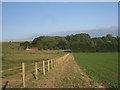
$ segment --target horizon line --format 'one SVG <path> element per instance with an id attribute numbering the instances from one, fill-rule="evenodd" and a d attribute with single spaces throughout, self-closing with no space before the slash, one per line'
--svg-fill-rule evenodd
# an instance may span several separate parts
<path id="1" fill-rule="evenodd" d="M 83 33 L 74 33 L 76 34 L 64 35 L 66 36 L 60 35 L 53 36 L 55 35 L 51 36 L 53 35 L 41 35 L 37 37 L 33 38 L 33 39 L 43 36 L 44 36 L 48 37 L 46 36 L 51 37 L 64 37 L 77 34 L 85 34 Z M 15 42 L 19 41 L 17 42 L 30 41 L 34 41 L 32 40 L 4 40 L 0 41 L 1 42 L 9 42 L 10 41 Z M 108 35 L 108 34 L 101 36 L 91 36 L 90 34 L 86 33 L 84 33 L 90 35 L 91 38 L 104 37 L 107 35 Z M 118 36 L 119 38 L 119 35 L 114 36 L 113 34 L 109 34 L 113 36 L 113 37 L 117 37 Z"/>

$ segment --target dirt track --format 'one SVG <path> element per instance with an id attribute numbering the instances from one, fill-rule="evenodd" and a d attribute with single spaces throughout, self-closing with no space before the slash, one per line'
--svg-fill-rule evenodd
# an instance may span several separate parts
<path id="1" fill-rule="evenodd" d="M 28 83 L 27 86 L 27 87 L 32 88 L 102 88 L 104 87 L 99 84 L 92 81 L 94 80 L 91 80 L 85 72 L 79 67 L 74 59 L 75 58 L 71 55 L 73 54 L 69 54 L 65 59 L 59 61 L 58 65 L 44 76 L 42 77 L 43 78 L 37 81 L 33 80 Z"/>

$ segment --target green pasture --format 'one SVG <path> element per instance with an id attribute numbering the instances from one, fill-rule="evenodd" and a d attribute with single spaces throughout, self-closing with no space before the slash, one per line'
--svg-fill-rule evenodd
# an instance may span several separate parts
<path id="1" fill-rule="evenodd" d="M 118 53 L 116 53 L 118 52 L 114 53 L 108 52 L 110 53 L 73 53 L 74 56 L 76 61 L 85 72 L 96 82 L 98 82 L 102 84 L 104 86 L 110 88 L 117 88 L 118 86 Z"/>
<path id="2" fill-rule="evenodd" d="M 33 50 L 27 51 L 22 48 L 24 47 L 20 47 L 20 43 L 22 42 L 13 42 L 12 41 L 11 46 L 9 42 L 2 42 L 2 68 L 3 70 L 6 69 L 10 68 L 11 66 L 11 68 L 18 65 L 21 65 L 22 62 L 26 63 L 30 64 L 28 63 L 40 62 L 44 60 L 47 60 L 59 57 L 64 55 L 65 54 L 63 50 Z"/>

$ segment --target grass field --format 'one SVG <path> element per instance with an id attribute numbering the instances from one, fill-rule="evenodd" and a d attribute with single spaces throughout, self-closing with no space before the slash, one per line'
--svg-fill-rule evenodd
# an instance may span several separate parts
<path id="1" fill-rule="evenodd" d="M 5 83 L 7 79 L 10 82 L 8 87 L 13 87 L 14 84 L 14 87 L 21 87 L 18 85 L 21 85 L 21 81 L 18 81 L 21 80 L 21 65 L 23 61 L 25 64 L 26 74 L 27 79 L 34 79 L 34 78 L 31 73 L 32 71 L 32 74 L 34 70 L 34 66 L 35 62 L 41 62 L 37 64 L 39 65 L 38 66 L 42 67 L 42 61 L 53 59 L 63 56 L 65 54 L 64 50 L 31 50 L 27 51 L 23 49 L 23 48 L 19 46 L 21 42 L 12 42 L 11 47 L 9 42 L 2 42 L 2 69 L 3 73 L 2 71 L 3 86 Z M 13 80 L 18 80 L 17 82 L 17 83 Z M 27 83 L 30 80 L 26 80 Z M 40 75 L 41 73 L 40 78 L 42 74 L 41 74 L 42 72 L 40 72 Z M 41 68 L 40 70 L 42 71 Z"/>
<path id="2" fill-rule="evenodd" d="M 14 67 L 15 66 L 21 65 L 22 62 L 27 63 L 31 64 L 29 63 L 39 62 L 41 61 L 50 59 L 59 57 L 64 55 L 65 54 L 63 50 L 53 50 L 47 51 L 41 50 L 43 51 L 39 50 L 35 50 L 27 51 L 22 49 L 19 45 L 21 42 L 12 42 L 11 47 L 10 49 L 10 45 L 9 42 L 3 42 L 2 45 L 2 68 L 3 70 Z"/>
<path id="3" fill-rule="evenodd" d="M 98 82 L 102 84 L 104 86 L 110 88 L 117 88 L 118 86 L 118 53 L 73 53 L 74 57 L 75 57 L 76 61 L 80 66 L 81 68 L 85 70 L 90 77 L 96 82 Z"/>
<path id="4" fill-rule="evenodd" d="M 3 64 L 5 64 L 7 63 L 3 63 L 7 60 L 8 63 L 10 59 L 10 61 L 11 61 L 15 60 L 13 61 L 17 60 L 17 61 L 20 60 L 36 60 L 53 58 L 53 57 L 60 56 L 64 54 L 64 51 L 62 50 L 52 50 L 48 51 L 44 50 L 46 51 L 42 50 L 43 51 L 39 50 L 33 50 L 27 51 L 20 48 L 19 45 L 20 42 L 13 42 L 12 44 L 12 48 L 11 50 L 10 46 L 8 42 L 3 42 L 2 45 L 2 56 Z M 13 63 L 15 62 L 11 62 Z"/>
<path id="5" fill-rule="evenodd" d="M 27 51 L 22 49 L 19 45 L 22 42 L 12 42 L 12 45 L 10 46 L 9 42 L 3 42 L 2 45 L 2 70 L 4 71 L 3 74 L 4 79 L 8 78 L 9 79 L 13 76 L 15 80 L 17 79 L 21 79 L 21 76 L 14 76 L 21 72 L 21 68 L 20 70 L 14 68 L 21 66 L 22 61 L 23 62 L 26 63 L 26 70 L 28 71 L 34 69 L 34 64 L 30 66 L 28 66 L 32 63 L 36 62 L 40 62 L 44 60 L 48 60 L 53 58 L 57 58 L 64 55 L 66 53 L 62 50 L 42 50 L 35 50 Z M 85 72 L 92 78 L 95 83 L 98 82 L 104 86 L 107 87 L 111 88 L 115 88 L 118 87 L 118 53 L 73 53 L 73 57 L 74 56 L 76 61 Z M 66 71 L 69 77 L 70 73 L 74 73 L 75 75 L 74 70 L 73 72 L 71 68 L 69 72 L 69 74 L 68 71 Z M 11 71 L 7 72 L 8 69 L 15 69 L 15 71 Z M 75 76 L 77 77 L 81 77 L 77 73 L 82 73 L 80 72 L 75 73 L 79 76 Z M 67 62 L 66 70 L 69 66 L 69 65 Z M 35 78 L 30 78 L 32 77 L 28 75 L 30 79 L 34 79 Z M 21 87 L 19 86 L 15 85 L 17 86 L 15 87 Z M 74 78 L 75 77 L 70 77 L 70 78 Z M 70 68 L 72 66 L 71 64 Z M 28 79 L 27 83 L 29 81 Z M 81 83 L 83 83 L 82 80 Z M 17 82 L 13 83 L 16 84 L 16 83 Z M 18 85 L 20 85 L 19 82 Z M 76 68 L 75 70 L 77 71 Z M 71 83 L 71 79 L 70 80 Z M 40 76 L 41 78 L 41 75 Z M 10 75 L 10 78 L 9 77 Z"/>

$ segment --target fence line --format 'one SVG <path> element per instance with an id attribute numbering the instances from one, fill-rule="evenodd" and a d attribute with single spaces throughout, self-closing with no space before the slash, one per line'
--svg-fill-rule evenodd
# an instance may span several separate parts
<path id="1" fill-rule="evenodd" d="M 26 64 L 22 63 L 22 76 L 23 86 L 25 89 L 25 65 Z"/>
<path id="2" fill-rule="evenodd" d="M 50 72 L 49 61 L 48 59 L 48 72 Z"/>
<path id="3" fill-rule="evenodd" d="M 7 72 L 13 70 L 21 69 L 21 66 L 17 67 L 13 68 L 15 69 L 7 69 L 0 72 Z"/>
<path id="4" fill-rule="evenodd" d="M 44 74 L 45 76 L 46 72 L 50 72 L 51 70 L 52 69 L 56 67 L 60 62 L 61 60 L 65 60 L 66 58 L 69 54 L 67 54 L 63 56 L 56 59 L 53 59 L 45 61 L 44 60 L 41 62 L 37 62 L 27 65 L 25 63 L 21 63 L 23 64 L 18 68 L 18 67 L 15 68 L 16 71 L 16 68 L 22 71 L 20 72 L 22 73 L 18 73 L 22 75 L 22 83 L 22 87 L 25 88 L 26 86 L 27 77 L 26 74 L 33 72 L 35 79 L 36 80 L 40 79 L 38 77 L 38 73 L 41 72 L 42 72 L 43 76 Z M 12 82 L 15 81 L 21 81 L 21 80 L 11 80 Z M 32 65 L 34 66 L 32 68 L 31 64 Z M 10 70 L 14 70 L 15 69 L 10 69 Z M 29 68 L 26 66 L 30 66 Z M 6 81 L 8 80 L 3 80 Z"/>
<path id="5" fill-rule="evenodd" d="M 37 63 L 35 63 L 35 68 L 36 80 L 38 80 L 38 72 Z"/>
<path id="6" fill-rule="evenodd" d="M 43 60 L 43 75 L 45 75 L 45 62 Z"/>

